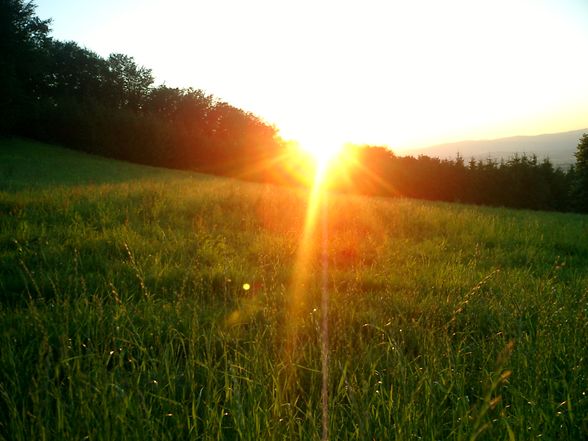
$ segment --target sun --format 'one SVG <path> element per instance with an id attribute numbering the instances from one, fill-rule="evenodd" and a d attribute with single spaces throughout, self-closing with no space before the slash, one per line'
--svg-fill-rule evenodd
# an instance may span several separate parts
<path id="1" fill-rule="evenodd" d="M 314 136 L 309 139 L 300 139 L 298 143 L 300 149 L 304 152 L 311 156 L 316 165 L 318 171 L 323 172 L 327 170 L 341 153 L 345 144 L 343 142 L 325 137 Z"/>
<path id="2" fill-rule="evenodd" d="M 348 186 L 350 174 L 355 165 L 353 144 L 334 138 L 323 136 L 310 136 L 300 137 L 287 141 L 285 153 L 281 158 L 281 163 L 286 176 L 304 186 L 324 190 Z"/>

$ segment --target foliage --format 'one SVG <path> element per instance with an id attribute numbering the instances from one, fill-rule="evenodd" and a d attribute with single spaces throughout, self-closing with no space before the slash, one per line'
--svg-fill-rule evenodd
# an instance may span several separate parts
<path id="1" fill-rule="evenodd" d="M 150 69 L 137 66 L 133 58 L 123 54 L 111 54 L 107 61 L 110 78 L 109 79 L 112 85 L 112 89 L 115 95 L 115 108 L 127 108 L 136 111 L 141 110 L 148 99 L 149 93 L 154 80 Z"/>
<path id="2" fill-rule="evenodd" d="M 588 213 L 588 134 L 585 134 L 580 138 L 575 156 L 576 157 L 576 161 L 574 173 L 573 192 L 576 209 L 581 212 Z"/>
<path id="3" fill-rule="evenodd" d="M 0 439 L 20 440 L 41 439 L 319 439 L 321 424 L 320 297 L 322 282 L 318 249 L 310 247 L 314 259 L 297 315 L 289 309 L 293 266 L 303 233 L 308 193 L 303 189 L 283 188 L 121 163 L 39 144 L 3 142 L 0 150 L 0 306 Z M 588 437 L 588 367 L 585 350 L 588 339 L 588 243 L 578 240 L 588 230 L 587 216 L 497 209 L 453 204 L 330 194 L 328 211 L 329 369 L 329 428 L 332 439 L 441 439 L 445 440 L 546 439 L 575 440 Z M 298 351 L 287 352 L 287 325 L 294 323 Z M 34 187 L 27 186 L 31 176 L 38 176 Z M 69 172 L 79 163 L 79 175 Z"/>
<path id="4" fill-rule="evenodd" d="M 5 38 L 2 42 L 3 77 L 0 81 L 6 88 L 2 109 L 5 120 L 1 133 L 60 143 L 72 148 L 147 164 L 180 168 L 199 169 L 225 174 L 238 173 L 278 154 L 283 144 L 276 138 L 276 129 L 252 114 L 233 107 L 199 90 L 169 88 L 164 86 L 154 87 L 151 70 L 137 64 L 133 58 L 124 54 L 111 54 L 106 60 L 73 42 L 60 42 L 49 37 L 48 21 L 40 21 L 34 14 L 35 4 L 16 0 L 2 0 Z"/>
<path id="5" fill-rule="evenodd" d="M 357 147 L 357 163 L 352 170 L 348 184 L 344 183 L 337 188 L 347 191 L 357 189 L 364 194 L 391 196 L 402 196 L 414 198 L 542 210 L 552 210 L 565 211 L 571 209 L 570 196 L 571 174 L 560 169 L 555 169 L 547 158 L 540 162 L 535 155 L 516 155 L 505 161 L 498 162 L 493 160 L 472 160 L 466 165 L 461 157 L 457 156 L 456 160 L 443 160 L 426 156 L 412 157 L 398 157 L 384 147 Z"/>
<path id="6" fill-rule="evenodd" d="M 35 100 L 39 82 L 44 73 L 46 59 L 43 49 L 49 38 L 49 20 L 40 20 L 35 14 L 35 7 L 33 3 L 20 0 L 0 0 L 0 133 L 10 133 L 27 113 Z"/>

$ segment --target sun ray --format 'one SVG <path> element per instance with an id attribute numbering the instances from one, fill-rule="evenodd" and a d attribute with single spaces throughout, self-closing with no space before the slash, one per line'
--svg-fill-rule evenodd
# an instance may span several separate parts
<path id="1" fill-rule="evenodd" d="M 286 367 L 283 372 L 286 395 L 292 394 L 288 399 L 295 399 L 298 380 L 297 358 L 299 353 L 298 343 L 300 326 L 304 319 L 304 315 L 309 309 L 308 301 L 311 295 L 320 293 L 321 297 L 320 313 L 323 323 L 321 330 L 321 360 L 323 375 L 328 375 L 327 369 L 328 359 L 328 346 L 326 330 L 327 311 L 326 300 L 327 282 L 326 273 L 328 240 L 327 235 L 327 207 L 325 182 L 327 178 L 330 162 L 327 157 L 320 155 L 316 157 L 310 150 L 309 154 L 315 156 L 314 167 L 306 171 L 315 173 L 308 191 L 307 204 L 304 225 L 299 241 L 288 291 L 286 320 L 284 326 L 285 337 L 283 359 Z M 326 391 L 326 379 L 324 385 L 322 393 L 323 411 L 323 436 L 326 432 L 326 413 L 328 398 Z"/>

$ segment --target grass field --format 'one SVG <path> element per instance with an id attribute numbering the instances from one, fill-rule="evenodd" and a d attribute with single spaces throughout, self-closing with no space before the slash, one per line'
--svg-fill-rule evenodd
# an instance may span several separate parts
<path id="1" fill-rule="evenodd" d="M 588 439 L 588 216 L 508 210 L 400 199 L 382 199 L 330 194 L 325 237 L 318 233 L 302 247 L 308 198 L 307 191 L 149 168 L 88 156 L 51 146 L 0 140 L 0 440 L 321 439 L 321 318 L 325 310 L 320 296 L 324 288 L 329 294 L 328 424 L 330 439 L 419 440 L 575 440 Z M 298 259 L 303 248 L 307 258 L 303 266 Z"/>

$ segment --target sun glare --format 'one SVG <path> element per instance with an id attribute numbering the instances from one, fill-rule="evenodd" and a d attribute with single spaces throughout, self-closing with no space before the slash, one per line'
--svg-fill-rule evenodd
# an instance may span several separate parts
<path id="1" fill-rule="evenodd" d="M 341 153 L 345 144 L 337 141 L 322 139 L 315 139 L 313 140 L 303 140 L 299 142 L 299 148 L 310 156 L 315 163 L 316 167 L 316 174 L 324 174 Z"/>
<path id="2" fill-rule="evenodd" d="M 299 147 L 304 151 L 309 154 L 316 163 L 319 168 L 327 168 L 328 164 L 334 160 L 339 154 L 343 148 L 344 143 L 337 140 L 329 139 L 325 137 L 318 136 L 314 136 L 310 139 L 301 138 L 299 142 Z"/>

